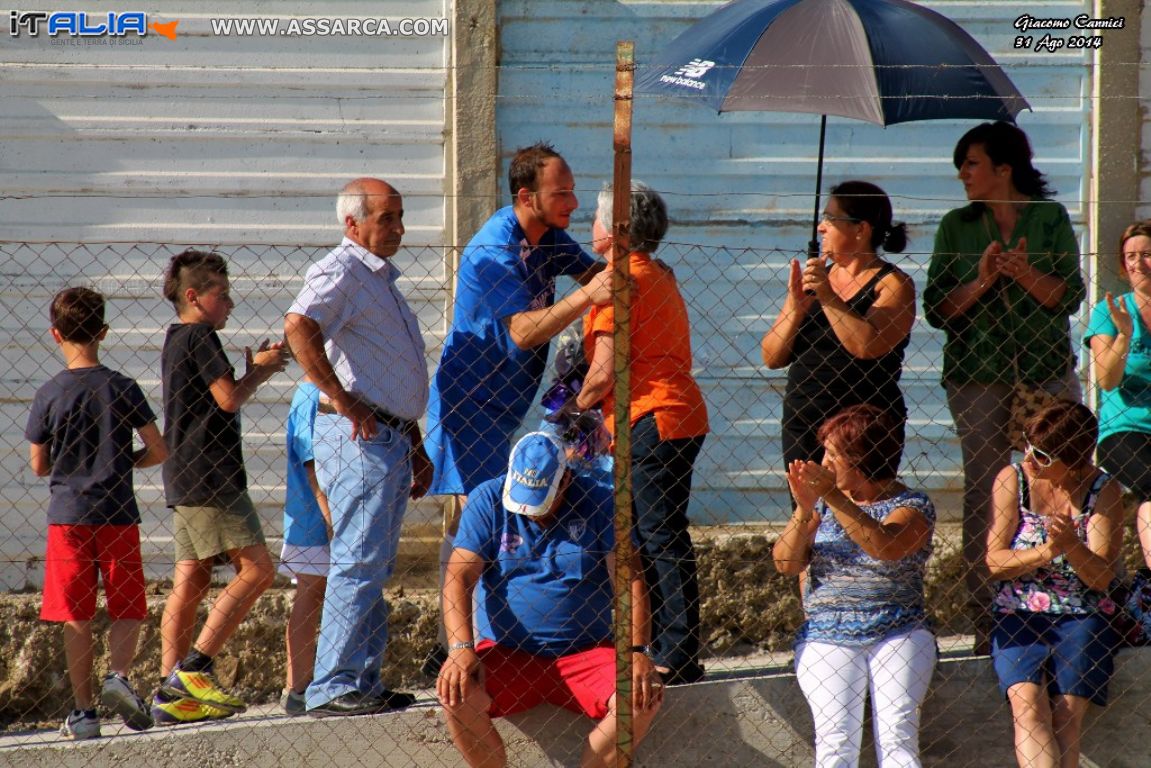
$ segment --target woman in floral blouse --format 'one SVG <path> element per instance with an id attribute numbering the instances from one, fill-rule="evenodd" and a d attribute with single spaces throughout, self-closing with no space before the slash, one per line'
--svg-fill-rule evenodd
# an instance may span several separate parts
<path id="1" fill-rule="evenodd" d="M 1090 410 L 1080 403 L 1062 402 L 1043 410 L 1027 426 L 1028 447 L 1022 462 L 1004 467 L 994 482 L 992 526 L 988 536 L 987 566 L 997 581 L 993 609 L 996 619 L 992 635 L 992 654 L 1001 689 L 1009 701 L 1013 714 L 1016 754 L 1019 765 L 1041 767 L 1078 766 L 1081 724 L 1089 702 L 1105 705 L 1116 639 L 1108 618 L 1117 608 L 1106 595 L 1116 577 L 1121 544 L 1123 511 L 1120 485 L 1091 462 L 1099 425 Z"/>

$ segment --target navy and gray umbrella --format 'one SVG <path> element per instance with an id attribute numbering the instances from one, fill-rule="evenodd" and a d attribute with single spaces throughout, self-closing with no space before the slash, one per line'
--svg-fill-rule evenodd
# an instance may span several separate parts
<path id="1" fill-rule="evenodd" d="M 1012 120 L 1028 103 L 988 53 L 959 26 L 941 14 L 906 0 L 734 0 L 694 24 L 640 71 L 635 88 L 637 93 L 693 98 L 720 111 L 768 111 L 822 114 L 815 216 L 818 212 L 827 114 L 853 118 L 885 126 L 903 122 L 934 119 Z"/>

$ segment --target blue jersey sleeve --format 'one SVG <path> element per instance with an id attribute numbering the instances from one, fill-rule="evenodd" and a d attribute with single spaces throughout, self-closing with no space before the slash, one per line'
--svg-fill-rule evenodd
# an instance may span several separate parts
<path id="1" fill-rule="evenodd" d="M 501 504 L 502 480 L 492 480 L 484 483 L 468 495 L 468 500 L 461 514 L 461 519 L 453 546 L 478 554 L 485 562 L 494 561 L 499 553 L 496 544 L 496 508 Z"/>
<path id="2" fill-rule="evenodd" d="M 461 266 L 460 280 L 462 285 L 466 282 L 471 290 L 467 292 L 479 303 L 487 306 L 489 311 L 476 314 L 501 320 L 512 315 L 532 309 L 533 296 L 518 264 L 513 260 L 508 248 L 501 246 L 479 246 L 473 253 L 473 257 Z"/>

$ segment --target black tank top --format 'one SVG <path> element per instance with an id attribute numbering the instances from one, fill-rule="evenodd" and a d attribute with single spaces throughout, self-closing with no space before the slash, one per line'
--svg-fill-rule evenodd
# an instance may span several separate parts
<path id="1" fill-rule="evenodd" d="M 798 330 L 793 349 L 793 360 L 789 368 L 785 397 L 794 408 L 803 409 L 803 400 L 811 404 L 834 402 L 842 405 L 867 403 L 904 412 L 902 395 L 898 385 L 902 370 L 904 352 L 909 342 L 909 336 L 888 353 L 876 359 L 863 359 L 853 356 L 843 345 L 835 334 L 828 319 L 817 301 L 809 309 Z M 851 311 L 861 316 L 869 310 L 877 298 L 876 286 L 882 278 L 896 269 L 891 263 L 884 263 L 868 283 L 845 303 Z"/>

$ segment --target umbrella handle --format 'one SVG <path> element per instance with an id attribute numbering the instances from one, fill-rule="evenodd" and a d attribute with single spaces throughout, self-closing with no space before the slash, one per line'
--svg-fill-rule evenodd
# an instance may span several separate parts
<path id="1" fill-rule="evenodd" d="M 818 232 L 818 226 L 820 215 L 820 204 L 827 120 L 827 114 L 822 114 L 821 120 L 815 195 L 813 214 L 811 239 L 808 246 L 808 258 L 815 258 L 819 255 Z"/>

